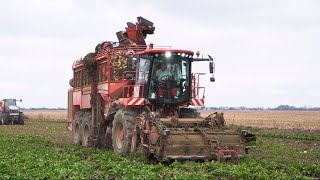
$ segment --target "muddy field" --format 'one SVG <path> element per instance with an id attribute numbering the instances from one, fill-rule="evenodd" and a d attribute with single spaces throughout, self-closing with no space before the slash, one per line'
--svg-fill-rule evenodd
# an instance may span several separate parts
<path id="1" fill-rule="evenodd" d="M 225 118 L 228 125 L 232 124 L 237 125 L 249 126 L 263 128 L 293 129 L 312 130 L 320 130 L 320 111 L 224 111 Z M 48 119 L 61 120 L 66 119 L 67 111 L 63 110 L 50 110 L 42 111 L 28 110 L 23 112 L 30 118 L 33 119 Z M 215 111 L 202 111 L 201 113 L 203 117 L 204 117 Z"/>
<path id="2" fill-rule="evenodd" d="M 228 125 L 234 124 L 235 125 L 249 126 L 263 128 L 291 129 L 314 130 L 320 130 L 320 111 L 224 111 L 225 119 Z M 211 111 L 203 111 L 201 116 L 205 116 L 213 112 Z"/>
<path id="3" fill-rule="evenodd" d="M 50 119 L 51 120 L 61 120 L 66 119 L 67 115 L 67 111 L 65 110 L 25 110 L 23 111 L 26 116 L 31 119 L 35 119 L 46 120 Z"/>

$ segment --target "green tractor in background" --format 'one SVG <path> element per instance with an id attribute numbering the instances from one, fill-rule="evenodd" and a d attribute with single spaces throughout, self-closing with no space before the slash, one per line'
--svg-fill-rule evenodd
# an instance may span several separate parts
<path id="1" fill-rule="evenodd" d="M 23 112 L 21 112 L 19 107 L 17 106 L 16 102 L 18 101 L 22 102 L 22 100 L 12 99 L 2 99 L 4 100 L 0 101 L 0 125 L 17 124 L 24 125 L 24 116 Z"/>

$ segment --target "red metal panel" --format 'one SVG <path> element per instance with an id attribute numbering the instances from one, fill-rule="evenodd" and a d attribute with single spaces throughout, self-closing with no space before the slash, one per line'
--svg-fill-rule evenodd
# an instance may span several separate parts
<path id="1" fill-rule="evenodd" d="M 145 99 L 143 98 L 123 98 L 119 99 L 119 102 L 123 103 L 125 106 L 140 106 L 144 105 L 145 101 Z"/>
<path id="2" fill-rule="evenodd" d="M 73 105 L 80 105 L 81 103 L 81 91 L 77 91 L 73 92 Z"/>
<path id="3" fill-rule="evenodd" d="M 193 98 L 192 100 L 191 98 L 191 103 L 192 101 L 191 105 L 194 106 L 204 106 L 204 99 L 197 99 Z"/>
<path id="4" fill-rule="evenodd" d="M 91 95 L 89 94 L 84 94 L 86 95 L 82 95 L 81 105 L 80 108 L 83 109 L 87 108 L 91 108 L 90 99 L 91 99 Z"/>
<path id="5" fill-rule="evenodd" d="M 132 106 L 137 106 L 145 104 L 144 103 L 144 98 L 129 98 L 128 103 L 127 105 Z"/>
<path id="6" fill-rule="evenodd" d="M 67 122 L 71 122 L 69 123 L 73 122 L 73 118 L 71 117 L 67 119 Z"/>

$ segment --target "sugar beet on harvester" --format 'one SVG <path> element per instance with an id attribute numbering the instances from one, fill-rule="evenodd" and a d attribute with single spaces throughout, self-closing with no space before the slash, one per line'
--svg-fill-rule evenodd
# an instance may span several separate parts
<path id="1" fill-rule="evenodd" d="M 153 23 L 139 16 L 136 24 L 128 22 L 125 31 L 116 32 L 119 42 L 106 41 L 97 45 L 94 53 L 90 53 L 73 63 L 73 77 L 70 81 L 71 88 L 68 92 L 68 129 L 72 131 L 74 143 L 84 146 L 102 146 L 126 155 L 137 151 L 148 156 L 152 155 L 160 161 L 166 161 L 171 159 L 214 160 L 221 160 L 227 158 L 236 159 L 244 155 L 247 151 L 245 144 L 248 139 L 246 131 L 228 130 L 225 126 L 224 118 L 222 113 L 214 113 L 205 118 L 201 118 L 197 112 L 188 106 L 204 106 L 204 93 L 205 87 L 200 86 L 199 77 L 205 73 L 192 73 L 192 63 L 200 63 L 209 62 L 209 68 L 212 75 L 210 79 L 213 83 L 214 62 L 212 58 L 194 58 L 194 51 L 173 49 L 170 47 L 147 45 L 145 39 L 149 34 L 153 34 L 155 29 Z"/>

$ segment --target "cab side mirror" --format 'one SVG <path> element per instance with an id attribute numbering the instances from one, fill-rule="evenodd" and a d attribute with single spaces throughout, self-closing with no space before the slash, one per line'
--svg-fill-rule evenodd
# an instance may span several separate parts
<path id="1" fill-rule="evenodd" d="M 209 62 L 209 70 L 211 74 L 214 72 L 214 66 L 213 62 Z"/>
<path id="2" fill-rule="evenodd" d="M 215 82 L 215 78 L 214 77 L 210 77 L 210 82 Z"/>

